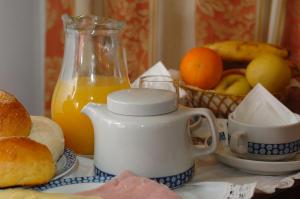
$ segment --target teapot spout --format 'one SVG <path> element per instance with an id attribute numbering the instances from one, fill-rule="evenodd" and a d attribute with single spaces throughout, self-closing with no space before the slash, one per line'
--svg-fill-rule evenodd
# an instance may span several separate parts
<path id="1" fill-rule="evenodd" d="M 81 113 L 83 113 L 88 116 L 91 121 L 92 121 L 93 125 L 95 124 L 95 121 L 98 117 L 99 119 L 98 115 L 100 112 L 100 107 L 104 105 L 100 104 L 89 102 L 91 103 L 86 104 L 81 110 Z"/>

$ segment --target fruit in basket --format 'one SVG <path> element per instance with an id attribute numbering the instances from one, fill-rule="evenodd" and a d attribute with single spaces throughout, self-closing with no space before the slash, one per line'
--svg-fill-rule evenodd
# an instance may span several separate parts
<path id="1" fill-rule="evenodd" d="M 202 89 L 212 89 L 217 85 L 221 78 L 223 69 L 223 65 L 221 57 L 214 51 L 207 48 L 193 48 L 185 54 L 181 61 L 180 66 L 180 72 L 182 80 L 187 84 L 198 87 Z"/>
<path id="2" fill-rule="evenodd" d="M 246 69 L 246 77 L 251 86 L 254 87 L 257 83 L 261 83 L 265 88 L 271 92 L 279 92 L 283 90 L 289 84 L 291 77 L 291 71 L 288 65 L 288 62 L 280 57 L 277 56 L 272 54 L 263 54 L 250 62 Z"/>
<path id="3" fill-rule="evenodd" d="M 225 62 L 226 61 L 239 61 L 241 62 L 246 61 L 250 61 L 254 59 L 260 55 L 264 53 L 268 53 L 276 55 L 283 58 L 287 58 L 289 54 L 287 49 L 277 46 L 266 43 L 261 42 L 241 41 L 234 41 L 230 40 L 228 41 L 223 41 L 205 45 L 205 47 L 206 47 L 213 50 L 219 54 Z"/>
<path id="4" fill-rule="evenodd" d="M 244 68 L 230 68 L 232 69 L 227 69 L 223 71 L 222 76 L 223 79 L 226 75 L 227 76 L 233 74 L 237 74 L 244 75 L 245 77 L 246 69 Z"/>
<path id="5" fill-rule="evenodd" d="M 221 81 L 215 89 L 216 92 L 219 93 L 231 95 L 240 96 L 246 95 L 251 89 L 251 87 L 247 80 L 245 76 L 241 74 L 231 74 L 223 77 Z"/>

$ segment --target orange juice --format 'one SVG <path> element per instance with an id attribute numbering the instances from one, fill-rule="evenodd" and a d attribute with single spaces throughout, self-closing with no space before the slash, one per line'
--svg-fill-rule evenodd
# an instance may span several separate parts
<path id="1" fill-rule="evenodd" d="M 88 117 L 81 113 L 80 112 L 84 105 L 85 105 L 89 102 L 106 103 L 106 98 L 109 93 L 117 90 L 129 88 L 129 82 L 125 80 L 125 81 L 118 78 L 106 76 L 97 76 L 93 78 L 87 77 L 80 77 L 72 82 L 70 81 L 58 80 L 55 89 L 51 106 L 51 111 L 52 119 L 56 121 L 62 128 L 64 133 L 66 146 L 74 150 L 76 153 L 84 155 L 92 155 L 94 147 L 94 137 L 92 124 Z"/>

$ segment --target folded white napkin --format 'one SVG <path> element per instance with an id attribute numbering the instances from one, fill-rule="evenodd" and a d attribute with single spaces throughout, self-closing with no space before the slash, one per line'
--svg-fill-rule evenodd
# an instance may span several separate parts
<path id="1" fill-rule="evenodd" d="M 236 108 L 233 113 L 234 118 L 239 121 L 250 124 L 261 126 L 273 126 L 284 125 L 298 122 L 295 115 L 277 99 L 270 93 L 260 84 L 258 84 L 253 88 L 243 100 Z"/>
<path id="2" fill-rule="evenodd" d="M 135 80 L 131 85 L 132 88 L 138 88 L 139 86 L 140 78 L 144 76 L 155 75 L 160 75 L 171 76 L 169 72 L 163 64 L 162 62 L 157 62 L 156 64 L 151 67 Z"/>
<path id="3" fill-rule="evenodd" d="M 179 80 L 179 72 L 175 70 L 168 70 L 164 65 L 162 62 L 157 62 L 156 64 L 151 67 L 140 76 L 131 84 L 131 88 L 139 88 L 140 81 L 141 77 L 148 76 L 159 76 L 152 79 L 155 79 L 157 81 L 163 81 L 164 79 L 165 78 L 160 76 L 168 76 L 174 79 Z M 169 84 L 165 84 L 157 82 L 155 83 L 147 83 L 147 88 L 155 88 L 168 90 L 176 92 L 175 91 L 175 87 Z M 179 97 L 181 98 L 185 96 L 186 94 L 184 90 L 180 88 L 179 89 Z"/>

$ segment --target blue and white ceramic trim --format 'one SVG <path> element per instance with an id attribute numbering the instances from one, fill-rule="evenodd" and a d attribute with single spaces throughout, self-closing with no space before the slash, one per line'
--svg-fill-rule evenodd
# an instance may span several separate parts
<path id="1" fill-rule="evenodd" d="M 108 181 L 108 179 L 102 178 L 99 176 L 87 176 L 83 177 L 79 177 L 60 179 L 54 180 L 44 185 L 41 185 L 33 187 L 29 187 L 29 189 L 33 189 L 37 191 L 44 191 L 50 189 L 59 187 L 68 185 L 84 183 L 103 183 L 107 181 Z"/>
<path id="2" fill-rule="evenodd" d="M 300 146 L 300 140 L 299 140 L 297 141 L 296 141 L 288 143 L 274 144 L 270 144 L 258 143 L 248 142 L 248 153 L 260 155 L 282 155 L 287 154 L 294 153 L 298 151 Z"/>
<path id="3" fill-rule="evenodd" d="M 294 153 L 299 151 L 300 147 L 300 140 L 298 140 L 293 142 L 287 143 L 274 144 L 258 143 L 248 142 L 248 153 L 258 155 L 281 155 Z M 231 138 L 231 137 L 229 134 L 229 143 Z"/>
<path id="4" fill-rule="evenodd" d="M 161 177 L 155 178 L 150 178 L 153 180 L 157 181 L 157 182 L 165 185 L 172 189 L 174 189 L 183 185 L 192 179 L 194 172 L 194 164 L 191 168 L 179 174 L 170 176 Z M 95 175 L 99 176 L 108 180 L 115 176 L 114 175 L 104 172 L 100 170 L 95 167 Z"/>
<path id="5" fill-rule="evenodd" d="M 58 179 L 62 177 L 72 170 L 74 166 L 75 166 L 77 161 L 77 157 L 75 153 L 70 149 L 65 147 L 64 152 L 59 159 L 56 164 L 56 174 L 52 180 L 54 180 Z"/>
<path id="6" fill-rule="evenodd" d="M 226 141 L 226 136 L 224 132 L 222 131 L 223 132 L 219 132 L 219 141 L 224 142 Z M 207 139 L 207 145 L 211 145 L 212 141 L 212 137 L 210 135 Z"/>
<path id="7" fill-rule="evenodd" d="M 75 153 L 70 149 L 69 148 L 65 148 L 64 151 L 64 155 L 65 155 L 67 160 L 65 165 L 64 166 L 63 170 L 66 170 L 70 168 L 76 163 L 77 159 L 77 157 Z"/>

